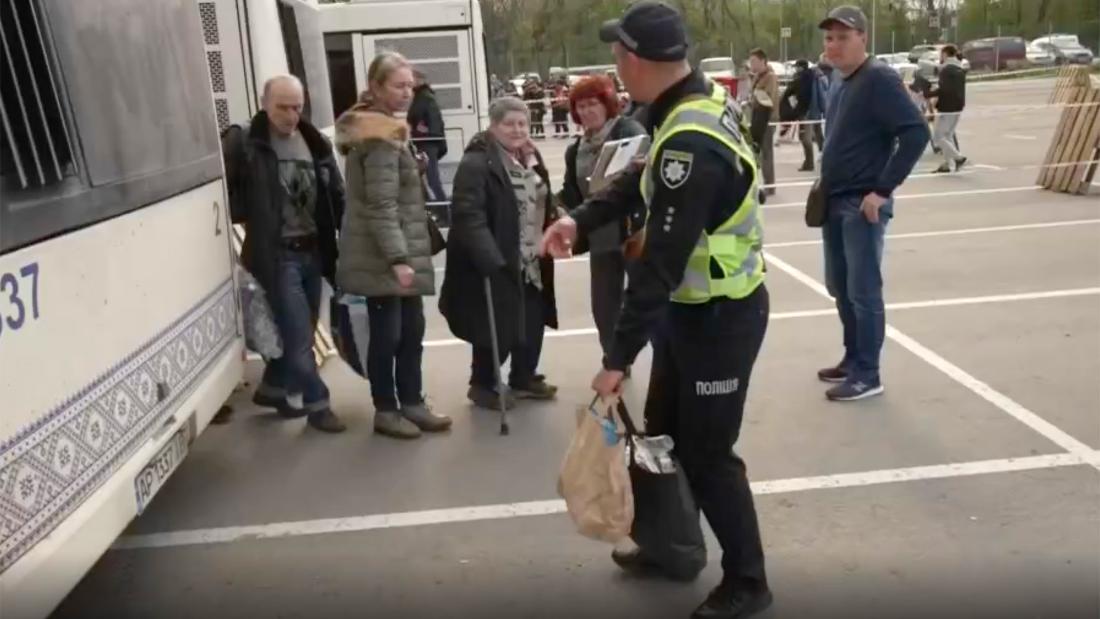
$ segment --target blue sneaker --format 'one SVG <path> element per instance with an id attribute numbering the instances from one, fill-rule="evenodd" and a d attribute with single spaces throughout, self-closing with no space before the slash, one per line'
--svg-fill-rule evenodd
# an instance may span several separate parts
<path id="1" fill-rule="evenodd" d="M 826 397 L 831 401 L 838 401 L 843 402 L 860 400 L 880 395 L 884 393 L 884 387 L 880 381 L 869 382 L 860 380 L 849 380 L 830 389 L 826 393 Z"/>

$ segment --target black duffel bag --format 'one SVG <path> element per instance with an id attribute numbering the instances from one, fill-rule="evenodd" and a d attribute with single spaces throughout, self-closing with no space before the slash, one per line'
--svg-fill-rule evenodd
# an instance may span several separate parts
<path id="1" fill-rule="evenodd" d="M 672 472 L 654 473 L 639 465 L 633 436 L 641 437 L 621 399 L 617 409 L 627 431 L 626 442 L 628 466 L 634 496 L 635 514 L 630 536 L 647 558 L 657 563 L 668 576 L 680 580 L 693 580 L 707 564 L 707 552 L 700 521 L 699 511 L 685 473 L 676 458 L 669 454 L 675 467 Z"/>

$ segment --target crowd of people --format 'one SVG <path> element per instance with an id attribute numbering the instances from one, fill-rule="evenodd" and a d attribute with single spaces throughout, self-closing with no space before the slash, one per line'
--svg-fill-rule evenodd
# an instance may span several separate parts
<path id="1" fill-rule="evenodd" d="M 583 252 L 590 253 L 592 311 L 603 360 L 591 388 L 605 398 L 619 394 L 635 359 L 647 344 L 655 351 L 645 411 L 646 431 L 671 436 L 691 492 L 723 547 L 723 579 L 692 617 L 731 619 L 752 615 L 771 604 L 761 539 L 744 461 L 735 453 L 753 364 L 763 343 L 769 316 L 761 207 L 774 182 L 772 146 L 778 123 L 795 121 L 806 153 L 803 169 L 814 169 L 813 144 L 822 150 L 819 182 L 807 202 L 807 222 L 822 228 L 826 282 L 837 302 L 845 352 L 840 361 L 817 372 L 829 400 L 847 402 L 883 394 L 879 365 L 885 326 L 881 265 L 886 227 L 893 215 L 893 192 L 907 177 L 929 141 L 929 126 L 893 70 L 867 56 L 867 19 L 856 7 L 837 7 L 821 22 L 826 50 L 816 68 L 801 62 L 799 75 L 783 93 L 762 49 L 749 57 L 754 75 L 747 112 L 687 61 L 688 38 L 681 14 L 663 2 L 644 0 L 601 28 L 600 39 L 613 47 L 619 77 L 631 96 L 632 110 L 623 110 L 616 82 L 607 76 L 587 76 L 572 87 L 555 83 L 550 112 L 555 127 L 575 123 L 581 130 L 565 153 L 565 176 L 557 193 L 536 141 L 545 111 L 543 86 L 532 80 L 523 97 L 501 95 L 489 105 L 489 127 L 467 142 L 454 179 L 450 232 L 444 240 L 426 206 L 444 192 L 430 170 L 447 151 L 431 89 L 403 55 L 382 52 L 369 64 L 367 92 L 337 120 L 336 148 L 347 160 L 341 175 L 331 143 L 302 117 L 303 87 L 294 76 L 273 76 L 264 86 L 262 109 L 247 125 L 230 127 L 223 138 L 232 215 L 247 230 L 241 261 L 265 289 L 283 342 L 283 357 L 269 360 L 253 402 L 286 418 L 307 417 L 309 425 L 324 432 L 344 432 L 312 353 L 312 337 L 320 310 L 322 280 L 329 280 L 343 302 L 366 304 L 366 323 L 341 332 L 369 332 L 369 338 L 341 341 L 345 359 L 370 382 L 376 433 L 404 440 L 448 429 L 453 421 L 430 406 L 423 382 L 424 297 L 439 294 L 439 307 L 452 333 L 470 346 L 469 401 L 485 410 L 556 398 L 557 388 L 540 370 L 544 332 L 558 324 L 553 260 Z M 589 185 L 598 154 L 606 142 L 646 133 L 653 139 L 647 154 L 598 192 Z M 612 553 L 622 569 L 663 571 L 659 558 L 638 547 Z M 948 146 L 955 123 L 945 121 L 935 132 L 950 168 L 966 161 Z M 941 113 L 962 106 L 950 93 L 954 79 L 945 69 L 938 91 Z M 438 286 L 432 256 L 446 251 L 446 266 Z M 496 375 L 503 360 L 511 360 L 508 378 Z"/>

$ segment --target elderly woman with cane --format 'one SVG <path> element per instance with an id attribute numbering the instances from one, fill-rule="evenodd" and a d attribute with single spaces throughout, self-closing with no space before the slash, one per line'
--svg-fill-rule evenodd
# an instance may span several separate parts
<path id="1" fill-rule="evenodd" d="M 454 335 L 472 345 L 472 367 L 468 397 L 475 405 L 488 409 L 513 408 L 517 399 L 553 400 L 558 390 L 537 373 L 545 327 L 557 328 L 552 259 L 539 256 L 538 248 L 544 230 L 555 218 L 548 173 L 540 154 L 531 141 L 528 111 L 524 102 L 513 96 L 495 100 L 489 109 L 490 129 L 474 136 L 467 147 L 455 177 L 452 201 L 452 224 L 449 235 L 446 265 L 439 307 Z M 498 383 L 498 364 L 510 358 L 511 366 L 507 389 Z M 492 300 L 491 316 L 487 296 Z"/>

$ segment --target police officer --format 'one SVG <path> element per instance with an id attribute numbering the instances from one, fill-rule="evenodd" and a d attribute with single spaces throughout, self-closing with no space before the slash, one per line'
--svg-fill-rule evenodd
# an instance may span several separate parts
<path id="1" fill-rule="evenodd" d="M 758 525 L 744 461 L 731 450 L 739 435 L 750 374 L 765 334 L 770 308 L 764 282 L 761 217 L 755 157 L 740 128 L 740 113 L 725 91 L 691 68 L 686 59 L 688 44 L 683 18 L 665 3 L 643 0 L 632 5 L 620 19 L 603 24 L 600 39 L 612 44 L 619 76 L 633 99 L 647 106 L 646 126 L 653 139 L 645 166 L 553 225 L 544 235 L 543 250 L 557 257 L 567 256 L 579 233 L 584 233 L 623 216 L 633 201 L 643 199 L 647 206 L 644 250 L 632 270 L 612 349 L 592 386 L 603 396 L 619 393 L 625 372 L 652 335 L 654 360 L 645 413 L 647 433 L 671 435 L 697 501 L 723 548 L 723 580 L 692 616 L 696 618 L 742 618 L 756 613 L 771 604 Z M 621 565 L 646 561 L 643 547 L 631 557 L 615 557 Z"/>

